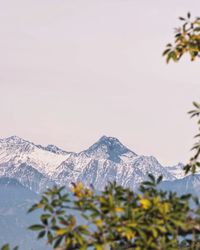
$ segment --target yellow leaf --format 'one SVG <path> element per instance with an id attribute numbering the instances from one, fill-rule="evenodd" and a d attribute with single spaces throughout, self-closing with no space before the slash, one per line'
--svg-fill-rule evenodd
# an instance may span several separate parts
<path id="1" fill-rule="evenodd" d="M 124 209 L 120 207 L 116 207 L 114 208 L 115 212 L 123 212 L 124 210 Z"/>
<path id="2" fill-rule="evenodd" d="M 65 240 L 65 247 L 68 247 L 71 243 L 71 238 L 69 237 L 68 236 Z"/>
<path id="3" fill-rule="evenodd" d="M 99 201 L 103 204 L 107 204 L 107 200 L 103 197 L 99 197 Z"/>
<path id="4" fill-rule="evenodd" d="M 64 229 L 60 229 L 56 230 L 56 235 L 58 235 L 58 236 L 66 234 L 68 231 L 68 229 L 66 228 L 62 228 Z"/>
<path id="5" fill-rule="evenodd" d="M 81 197 L 83 193 L 84 186 L 83 183 L 79 182 L 77 184 L 76 183 L 72 189 L 71 189 L 74 194 L 78 197 Z"/>
<path id="6" fill-rule="evenodd" d="M 130 240 L 135 237 L 135 233 L 129 230 L 128 230 L 122 234 L 128 239 L 129 240 Z"/>
<path id="7" fill-rule="evenodd" d="M 74 227 L 76 224 L 76 218 L 72 216 L 70 219 L 69 227 Z"/>
<path id="8" fill-rule="evenodd" d="M 154 205 L 158 205 L 160 202 L 160 198 L 157 196 L 153 198 L 153 203 Z"/>
<path id="9" fill-rule="evenodd" d="M 164 214 L 166 214 L 170 212 L 170 207 L 172 206 L 168 203 L 166 202 L 162 204 L 160 208 L 160 212 Z"/>
<path id="10" fill-rule="evenodd" d="M 118 230 L 116 231 L 120 233 L 124 230 L 120 227 L 115 230 Z"/>
<path id="11" fill-rule="evenodd" d="M 137 223 L 130 223 L 126 225 L 129 227 L 133 227 L 134 229 L 137 225 Z"/>
<path id="12" fill-rule="evenodd" d="M 94 245 L 96 250 L 103 250 L 103 246 L 99 244 L 96 244 Z"/>
<path id="13" fill-rule="evenodd" d="M 95 223 L 98 227 L 102 227 L 103 225 L 103 223 L 101 219 L 97 219 L 96 221 L 95 219 Z"/>
<path id="14" fill-rule="evenodd" d="M 90 189 L 86 189 L 86 195 L 90 197 L 93 195 L 93 191 Z"/>
<path id="15" fill-rule="evenodd" d="M 147 199 L 141 199 L 140 201 L 142 208 L 147 209 L 149 209 L 151 206 L 151 202 Z"/>

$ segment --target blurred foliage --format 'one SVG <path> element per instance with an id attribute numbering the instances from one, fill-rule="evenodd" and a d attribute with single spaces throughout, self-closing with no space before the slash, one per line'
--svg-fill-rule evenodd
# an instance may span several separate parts
<path id="1" fill-rule="evenodd" d="M 192 151 L 194 151 L 194 155 L 195 156 L 191 157 L 190 161 L 184 168 L 186 175 L 189 172 L 195 173 L 198 167 L 200 167 L 200 104 L 196 102 L 193 102 L 194 107 L 195 109 L 190 111 L 189 113 L 193 119 L 193 117 L 198 117 L 197 125 L 198 123 L 198 133 L 199 134 L 195 135 L 195 139 L 197 139 L 197 140 L 193 147 L 192 146 Z"/>
<path id="2" fill-rule="evenodd" d="M 179 197 L 176 193 L 159 190 L 157 186 L 163 178 L 161 177 L 157 180 L 150 174 L 149 180 L 141 184 L 139 191 L 136 193 L 127 188 L 123 188 L 115 183 L 111 183 L 101 192 L 97 194 L 91 189 L 84 187 L 82 183 L 74 184 L 72 189 L 73 197 L 62 188 L 55 187 L 46 191 L 39 202 L 31 207 L 30 212 L 38 209 L 43 211 L 39 224 L 32 225 L 29 229 L 38 232 L 38 238 L 46 238 L 48 243 L 55 249 L 70 250 L 84 250 L 89 249 L 102 250 L 106 249 L 121 250 L 130 249 L 143 250 L 180 249 L 181 245 L 185 245 L 185 249 L 200 249 L 200 244 L 198 240 L 200 235 L 199 224 L 200 216 L 200 208 L 197 201 L 196 209 L 191 209 L 189 203 L 192 195 L 184 195 Z"/>
<path id="3" fill-rule="evenodd" d="M 0 248 L 2 249 L 0 250 L 11 250 L 10 246 L 8 245 L 10 244 L 6 244 Z M 13 250 L 18 250 L 18 247 L 17 246 L 12 249 Z"/>
<path id="4" fill-rule="evenodd" d="M 191 20 L 191 15 L 192 14 L 188 13 L 186 18 L 180 17 L 180 21 L 183 22 L 181 27 L 175 29 L 175 39 L 174 44 L 167 44 L 166 49 L 163 54 L 166 58 L 168 64 L 171 60 L 177 63 L 184 54 L 189 54 L 192 61 L 193 61 L 200 56 L 200 17 L 196 17 L 195 19 Z M 200 120 L 199 118 L 197 122 L 199 127 L 198 129 L 198 133 L 195 137 L 197 140 L 192 149 L 194 152 L 194 156 L 190 160 L 190 161 L 184 168 L 186 175 L 189 171 L 194 174 L 196 171 L 197 167 L 200 167 L 200 159 L 199 161 L 200 155 Z M 194 102 L 193 103 L 195 109 L 189 112 L 192 118 L 195 117 L 200 118 L 200 103 Z"/>
<path id="5" fill-rule="evenodd" d="M 192 20 L 190 15 L 192 14 L 188 13 L 186 18 L 180 17 L 179 19 L 181 20 L 182 24 L 180 27 L 175 29 L 175 39 L 174 44 L 169 43 L 168 45 L 167 43 L 166 50 L 162 53 L 164 54 L 162 55 L 166 57 L 167 64 L 171 59 L 175 62 L 179 61 L 181 57 L 185 54 L 189 54 L 190 57 L 193 62 L 196 58 L 200 57 L 200 18 L 198 17 Z"/>

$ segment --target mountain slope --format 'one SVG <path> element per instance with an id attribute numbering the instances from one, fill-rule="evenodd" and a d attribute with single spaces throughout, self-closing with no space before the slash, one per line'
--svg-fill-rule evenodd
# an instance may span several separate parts
<path id="1" fill-rule="evenodd" d="M 37 192 L 41 192 L 46 189 L 46 188 L 55 184 L 52 179 L 52 176 L 55 171 L 57 167 L 63 161 L 71 154 L 52 145 L 45 147 L 40 146 L 26 140 L 20 138 L 16 136 L 13 136 L 8 138 L 2 139 L 0 141 L 0 176 L 5 177 L 14 178 L 18 180 L 21 184 Z"/>
<path id="2" fill-rule="evenodd" d="M 0 164 L 0 169 L 3 170 L 1 174 L 1 177 L 6 177 L 13 178 L 17 180 L 25 187 L 26 187 L 35 192 L 40 193 L 44 191 L 49 187 L 55 185 L 55 182 L 50 179 L 41 173 L 36 169 L 26 163 L 22 163 L 16 166 L 14 163 L 7 162 L 9 163 Z"/>
<path id="3" fill-rule="evenodd" d="M 160 185 L 161 188 L 170 191 L 176 191 L 179 195 L 191 193 L 192 194 L 200 197 L 200 174 L 194 174 L 196 175 L 191 175 L 184 177 L 184 178 L 173 181 L 163 181 Z"/>
<path id="4" fill-rule="evenodd" d="M 65 185 L 71 182 L 75 182 L 80 181 L 89 186 L 91 184 L 97 189 L 103 189 L 105 185 L 109 182 L 115 181 L 119 184 L 128 187 L 134 188 L 138 186 L 138 184 L 147 179 L 148 172 L 156 176 L 163 175 L 164 179 L 169 180 L 173 180 L 176 178 L 153 157 L 143 156 L 139 156 L 121 144 L 118 139 L 111 137 L 107 137 L 103 136 L 100 140 L 86 150 L 85 150 L 78 154 L 73 154 L 57 168 L 57 172 L 55 174 L 55 181 L 61 185 Z"/>
<path id="5" fill-rule="evenodd" d="M 48 145 L 47 147 L 41 146 L 15 136 L 10 137 L 0 140 L 0 176 L 14 178 L 16 178 L 20 183 L 34 191 L 40 192 L 55 183 L 62 185 L 70 186 L 72 182 L 82 181 L 85 185 L 92 185 L 97 189 L 103 189 L 106 184 L 110 181 L 115 181 L 119 184 L 127 187 L 136 188 L 142 181 L 146 180 L 148 173 L 150 173 L 156 176 L 163 175 L 164 180 L 173 180 L 180 177 L 179 170 L 181 166 L 173 167 L 163 167 L 154 156 L 148 156 L 138 155 L 123 145 L 117 138 L 104 136 L 100 138 L 97 142 L 87 149 L 79 153 L 67 152 L 53 145 Z"/>
<path id="6" fill-rule="evenodd" d="M 38 213 L 27 214 L 28 209 L 39 199 L 38 195 L 21 185 L 16 179 L 6 178 L 0 178 L 0 247 L 4 244 L 9 242 L 12 246 L 17 245 L 22 249 L 42 250 L 46 250 L 45 243 L 44 241 L 36 241 L 36 235 L 27 229 L 27 227 L 37 222 L 39 217 Z"/>
<path id="7" fill-rule="evenodd" d="M 35 145 L 34 143 L 27 141 L 16 136 L 14 136 L 7 138 L 0 140 L 0 163 L 6 163 L 12 164 L 19 167 L 22 163 L 26 163 L 26 164 L 35 168 L 40 172 L 46 175 L 50 176 L 55 171 L 56 167 L 70 155 L 70 153 L 60 150 L 59 152 L 56 146 L 53 151 L 53 146 L 43 147 L 39 145 Z M 57 149 L 55 154 L 55 148 Z"/>

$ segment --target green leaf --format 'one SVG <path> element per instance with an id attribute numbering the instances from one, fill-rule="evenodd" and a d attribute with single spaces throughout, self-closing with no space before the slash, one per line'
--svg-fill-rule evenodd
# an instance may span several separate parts
<path id="1" fill-rule="evenodd" d="M 44 237 L 46 233 L 45 231 L 42 231 L 39 233 L 37 238 L 39 239 Z"/>
<path id="2" fill-rule="evenodd" d="M 178 18 L 180 19 L 178 20 L 185 21 L 185 18 L 181 17 Z"/>
<path id="3" fill-rule="evenodd" d="M 38 210 L 38 204 L 34 204 L 28 211 L 28 213 L 35 211 L 37 208 Z"/>
<path id="4" fill-rule="evenodd" d="M 63 239 L 64 238 L 60 237 L 55 241 L 54 248 L 54 249 L 58 248 L 60 246 Z"/>
<path id="5" fill-rule="evenodd" d="M 155 185 L 156 181 L 155 178 L 152 174 L 148 174 L 149 179 L 153 182 L 151 183 L 154 183 Z"/>
<path id="6" fill-rule="evenodd" d="M 165 50 L 162 55 L 164 56 L 168 54 L 171 50 L 170 48 L 169 48 Z"/>
<path id="7" fill-rule="evenodd" d="M 195 28 L 194 29 L 195 32 L 200 32 L 200 27 L 197 27 Z"/>
<path id="8" fill-rule="evenodd" d="M 193 102 L 193 105 L 198 109 L 200 109 L 200 104 L 196 103 L 198 102 Z"/>
<path id="9" fill-rule="evenodd" d="M 42 214 L 40 218 L 41 218 L 42 221 L 45 220 L 49 219 L 51 216 L 51 214 Z"/>
<path id="10" fill-rule="evenodd" d="M 45 228 L 45 226 L 37 224 L 31 226 L 27 229 L 34 231 L 38 231 L 41 230 Z"/>
<path id="11" fill-rule="evenodd" d="M 163 177 L 162 175 L 160 176 L 159 176 L 157 180 L 157 184 L 158 184 L 162 181 Z"/>
<path id="12" fill-rule="evenodd" d="M 154 183 L 153 183 L 149 181 L 146 181 L 142 182 L 143 185 L 148 186 L 154 186 Z"/>
<path id="13" fill-rule="evenodd" d="M 69 232 L 69 229 L 67 228 L 64 228 L 56 230 L 56 235 L 60 236 L 65 234 Z"/>
<path id="14" fill-rule="evenodd" d="M 51 232 L 49 230 L 47 233 L 48 242 L 50 245 L 53 241 L 53 236 Z"/>

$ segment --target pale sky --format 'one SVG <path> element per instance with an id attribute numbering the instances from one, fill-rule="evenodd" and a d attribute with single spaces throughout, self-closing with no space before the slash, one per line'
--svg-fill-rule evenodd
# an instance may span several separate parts
<path id="1" fill-rule="evenodd" d="M 161 55 L 166 43 L 173 41 L 173 28 L 179 24 L 177 17 L 185 14 L 189 11 L 195 16 L 200 15 L 200 0 L 171 0 L 165 1 L 155 0 L 7 0 L 0 0 L 0 138 L 16 135 L 42 145 L 54 144 L 68 151 L 80 151 L 88 147 L 103 135 L 118 137 L 123 143 L 138 154 L 153 155 L 163 164 L 175 164 L 179 162 L 186 162 L 191 154 L 189 150 L 193 143 L 192 137 L 197 131 L 195 121 L 191 121 L 186 112 L 191 109 L 193 100 L 200 101 L 200 61 L 191 64 L 187 57 L 178 64 L 166 65 Z"/>

